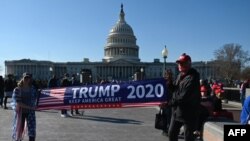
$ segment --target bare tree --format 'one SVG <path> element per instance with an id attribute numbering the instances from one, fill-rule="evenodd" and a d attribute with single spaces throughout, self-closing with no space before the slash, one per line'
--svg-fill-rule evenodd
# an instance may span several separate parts
<path id="1" fill-rule="evenodd" d="M 222 78 L 230 82 L 234 79 L 240 79 L 240 76 L 242 68 L 244 68 L 245 64 L 249 61 L 248 55 L 248 51 L 243 51 L 241 45 L 230 43 L 232 44 L 226 44 L 222 47 L 214 52 L 215 59 L 217 70 L 217 72 L 221 77 Z"/>
<path id="2" fill-rule="evenodd" d="M 242 70 L 241 77 L 242 80 L 250 79 L 250 66 L 247 67 Z"/>

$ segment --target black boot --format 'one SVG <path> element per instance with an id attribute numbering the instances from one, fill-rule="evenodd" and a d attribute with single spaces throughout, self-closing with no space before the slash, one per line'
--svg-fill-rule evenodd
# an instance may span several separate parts
<path id="1" fill-rule="evenodd" d="M 77 108 L 75 111 L 76 115 L 79 115 L 80 114 Z"/>

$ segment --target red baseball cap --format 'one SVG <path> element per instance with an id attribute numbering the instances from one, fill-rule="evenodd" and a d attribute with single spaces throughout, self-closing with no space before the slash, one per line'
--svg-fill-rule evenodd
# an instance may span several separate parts
<path id="1" fill-rule="evenodd" d="M 191 62 L 191 57 L 185 53 L 183 53 L 176 62 L 177 63 Z"/>

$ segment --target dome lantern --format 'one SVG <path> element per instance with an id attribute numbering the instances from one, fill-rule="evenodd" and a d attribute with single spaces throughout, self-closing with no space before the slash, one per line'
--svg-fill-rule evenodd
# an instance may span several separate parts
<path id="1" fill-rule="evenodd" d="M 123 4 L 121 4 L 121 6 L 120 17 L 119 22 L 125 22 L 125 14 L 123 10 Z"/>

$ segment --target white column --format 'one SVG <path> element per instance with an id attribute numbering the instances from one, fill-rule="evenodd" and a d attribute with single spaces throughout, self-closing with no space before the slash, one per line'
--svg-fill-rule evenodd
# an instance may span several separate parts
<path id="1" fill-rule="evenodd" d="M 118 74 L 117 76 L 118 69 L 117 71 L 117 66 L 115 66 L 115 76 L 117 80 Z"/>
<path id="2" fill-rule="evenodd" d="M 121 77 L 124 78 L 124 66 L 121 66 Z"/>

